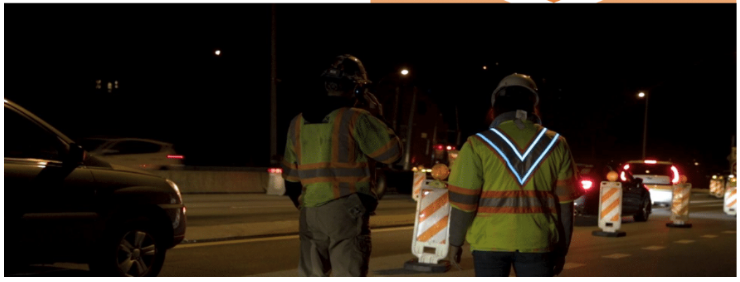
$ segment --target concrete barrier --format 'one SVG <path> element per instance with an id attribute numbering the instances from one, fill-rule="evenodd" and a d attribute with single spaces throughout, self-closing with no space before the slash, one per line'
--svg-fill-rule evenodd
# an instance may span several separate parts
<path id="1" fill-rule="evenodd" d="M 269 177 L 268 168 L 242 168 L 220 167 L 186 167 L 182 170 L 172 170 L 150 171 L 154 174 L 163 177 L 169 178 L 177 184 L 182 193 L 265 193 L 267 190 Z"/>

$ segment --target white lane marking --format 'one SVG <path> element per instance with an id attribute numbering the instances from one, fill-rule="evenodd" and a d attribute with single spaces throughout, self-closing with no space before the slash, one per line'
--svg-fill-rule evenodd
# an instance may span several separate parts
<path id="1" fill-rule="evenodd" d="M 231 240 L 212 242 L 197 243 L 185 244 L 180 244 L 173 248 L 177 249 L 199 247 L 211 246 L 224 245 L 246 243 L 258 242 L 269 241 L 286 240 L 291 239 L 297 239 L 300 237 L 297 235 L 287 235 L 285 236 L 269 237 L 261 238 L 243 239 L 235 240 Z M 372 233 L 389 232 L 393 231 L 408 230 L 413 230 L 413 226 L 408 226 L 404 227 L 387 228 L 379 229 L 371 229 Z"/>
<path id="2" fill-rule="evenodd" d="M 732 234 L 736 234 L 736 231 L 725 231 L 721 233 Z"/>
<path id="3" fill-rule="evenodd" d="M 663 246 L 648 246 L 650 247 L 645 247 L 641 249 L 654 251 L 664 249 L 666 248 Z"/>
<path id="4" fill-rule="evenodd" d="M 710 234 L 701 236 L 703 238 L 715 238 L 719 236 L 715 235 L 708 235 Z"/>
<path id="5" fill-rule="evenodd" d="M 615 253 L 615 254 L 608 255 L 606 256 L 601 256 L 604 258 L 618 259 L 630 256 L 632 255 L 630 254 Z"/>
<path id="6" fill-rule="evenodd" d="M 567 262 L 569 263 L 565 263 L 565 265 L 563 267 L 564 270 L 570 269 L 574 269 L 580 267 L 585 266 L 585 264 L 577 263 L 573 263 Z"/>
<path id="7" fill-rule="evenodd" d="M 692 243 L 696 241 L 692 240 L 678 240 L 680 241 L 675 241 L 675 243 L 686 244 Z"/>

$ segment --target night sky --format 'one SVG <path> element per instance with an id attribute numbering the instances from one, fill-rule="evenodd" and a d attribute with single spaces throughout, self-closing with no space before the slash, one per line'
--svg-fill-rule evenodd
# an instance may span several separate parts
<path id="1" fill-rule="evenodd" d="M 460 125 L 464 137 L 488 128 L 485 119 L 492 91 L 502 77 L 513 72 L 528 73 L 539 83 L 543 125 L 566 136 L 577 160 L 623 161 L 641 158 L 644 102 L 636 96 L 639 91 L 649 91 L 648 156 L 690 167 L 696 160 L 710 170 L 725 169 L 737 126 L 736 71 L 737 14 L 735 4 L 578 4 L 568 5 L 458 4 L 387 5 L 373 4 L 281 4 L 277 6 L 278 115 L 279 153 L 283 150 L 288 121 L 301 110 L 301 106 L 324 90 L 317 77 L 336 54 L 351 53 L 363 60 L 372 81 L 389 83 L 402 67 L 410 68 L 414 85 L 437 104 L 450 122 L 456 106 L 460 111 Z M 5 4 L 5 97 L 22 105 L 74 139 L 93 136 L 141 137 L 173 142 L 191 165 L 236 166 L 265 166 L 269 165 L 270 33 L 270 4 Z M 113 93 L 94 89 L 96 80 L 119 80 L 120 88 Z M 216 49 L 222 50 L 222 56 L 213 55 Z"/>

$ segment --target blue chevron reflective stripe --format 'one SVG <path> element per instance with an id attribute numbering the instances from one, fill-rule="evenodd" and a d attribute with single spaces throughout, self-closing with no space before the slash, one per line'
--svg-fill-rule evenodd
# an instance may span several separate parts
<path id="1" fill-rule="evenodd" d="M 520 155 L 518 148 L 511 143 L 504 135 L 494 128 L 489 129 L 498 135 L 511 147 L 513 152 L 518 156 L 521 161 L 523 161 L 539 141 L 543 135 L 544 135 L 547 130 L 546 128 L 543 128 L 538 135 L 534 141 L 530 144 L 529 148 L 525 151 L 524 155 Z"/>
<path id="2" fill-rule="evenodd" d="M 494 149 L 505 162 L 508 168 L 516 178 L 519 184 L 523 186 L 535 169 L 552 148 L 559 138 L 559 134 L 557 134 L 548 142 L 546 147 L 542 151 L 537 153 L 536 161 L 531 162 L 535 157 L 529 154 L 537 147 L 541 148 L 545 144 L 540 144 L 540 141 L 547 130 L 546 128 L 542 128 L 541 132 L 537 136 L 525 153 L 522 156 L 512 142 L 497 130 L 491 128 L 491 131 L 501 138 L 502 141 L 509 145 L 511 149 L 506 151 L 502 150 L 507 148 L 501 148 L 494 143 L 486 134 L 480 133 L 476 134 L 492 148 Z M 506 156 L 508 155 L 512 157 L 516 156 L 519 159 L 513 159 Z"/>

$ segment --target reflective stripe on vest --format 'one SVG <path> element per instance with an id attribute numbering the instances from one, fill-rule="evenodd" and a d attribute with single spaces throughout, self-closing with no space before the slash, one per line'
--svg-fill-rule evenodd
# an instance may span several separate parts
<path id="1" fill-rule="evenodd" d="M 548 137 L 543 138 L 547 130 L 544 126 L 537 136 L 523 154 L 519 152 L 519 149 L 503 134 L 495 128 L 490 128 L 489 131 L 477 134 L 481 139 L 497 152 L 499 156 L 503 159 L 509 170 L 516 178 L 520 186 L 525 186 L 526 182 L 530 179 L 532 173 L 538 166 L 542 160 L 550 151 L 554 145 L 559 139 L 559 133 L 548 140 Z"/>

